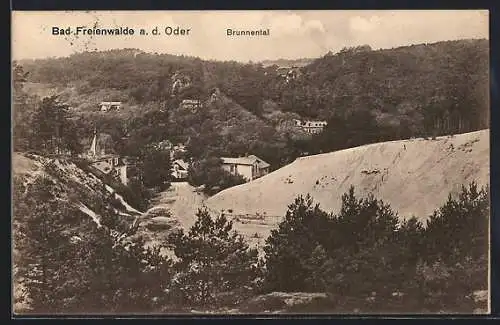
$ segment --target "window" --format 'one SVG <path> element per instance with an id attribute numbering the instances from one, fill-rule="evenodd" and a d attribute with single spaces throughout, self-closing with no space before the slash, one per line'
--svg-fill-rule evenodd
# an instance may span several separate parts
<path id="1" fill-rule="evenodd" d="M 119 164 L 119 158 L 114 158 L 114 164 L 115 166 Z"/>

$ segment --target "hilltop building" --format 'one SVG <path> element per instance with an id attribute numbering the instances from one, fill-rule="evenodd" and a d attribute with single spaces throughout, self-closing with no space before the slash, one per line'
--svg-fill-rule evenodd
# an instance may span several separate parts
<path id="1" fill-rule="evenodd" d="M 254 155 L 251 155 L 243 157 L 236 158 L 226 157 L 221 157 L 222 161 L 222 168 L 230 173 L 234 175 L 240 175 L 245 178 L 247 182 L 263 176 L 269 173 L 269 169 L 270 165 L 266 162 L 258 157 Z"/>
<path id="2" fill-rule="evenodd" d="M 100 111 L 103 112 L 111 111 L 113 110 L 118 111 L 121 109 L 122 105 L 122 103 L 120 102 L 101 102 L 99 106 L 100 107 Z"/>

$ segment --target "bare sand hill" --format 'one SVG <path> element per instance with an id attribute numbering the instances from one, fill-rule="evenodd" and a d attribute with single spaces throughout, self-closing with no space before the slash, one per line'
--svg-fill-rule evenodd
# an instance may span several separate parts
<path id="1" fill-rule="evenodd" d="M 357 195 L 364 195 L 371 193 L 388 203 L 404 218 L 414 215 L 424 221 L 434 210 L 443 204 L 450 192 L 456 193 L 462 185 L 474 180 L 482 185 L 489 183 L 489 129 L 475 132 L 432 139 L 413 139 L 372 144 L 329 153 L 299 158 L 291 164 L 254 181 L 225 190 L 208 199 L 205 203 L 213 211 L 230 210 L 232 215 L 265 215 L 262 223 L 270 226 L 279 222 L 281 216 L 285 214 L 287 207 L 298 195 L 310 193 L 325 211 L 338 212 L 341 204 L 341 196 L 354 184 Z M 237 229 L 245 225 L 236 225 Z"/>

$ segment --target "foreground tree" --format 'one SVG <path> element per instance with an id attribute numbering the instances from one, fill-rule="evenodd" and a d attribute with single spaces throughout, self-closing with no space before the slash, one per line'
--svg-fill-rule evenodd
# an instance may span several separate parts
<path id="1" fill-rule="evenodd" d="M 299 196 L 289 207 L 284 219 L 280 224 L 279 228 L 271 231 L 271 235 L 266 241 L 266 246 L 264 247 L 266 264 L 266 276 L 264 287 L 266 291 L 303 291 L 308 289 L 306 283 L 310 273 L 310 269 L 307 264 L 311 255 L 318 254 L 323 250 L 322 246 L 327 232 L 330 229 L 328 215 L 319 208 L 319 205 L 313 205 L 313 200 L 309 194 L 305 197 Z"/>
<path id="2" fill-rule="evenodd" d="M 236 233 L 232 228 L 232 223 L 222 214 L 213 220 L 206 209 L 198 211 L 196 222 L 187 234 L 182 231 L 171 234 L 167 241 L 173 246 L 178 261 L 175 266 L 177 273 L 172 284 L 172 295 L 177 297 L 179 305 L 215 306 L 222 304 L 236 304 L 246 297 L 252 292 L 253 286 L 258 277 L 257 265 L 258 261 L 257 250 L 249 248 L 242 236 Z"/>
<path id="3" fill-rule="evenodd" d="M 50 177 L 39 177 L 26 186 L 18 180 L 15 184 L 14 211 L 15 256 L 16 278 L 24 291 L 21 295 L 27 304 L 29 312 L 37 313 L 150 312 L 159 308 L 158 301 L 164 294 L 165 284 L 169 283 L 170 261 L 161 256 L 158 249 L 144 249 L 144 240 L 139 237 L 133 237 L 135 227 L 125 230 L 111 228 L 120 224 L 118 215 L 111 209 L 106 209 L 101 226 L 66 201 L 58 199 L 58 185 Z M 129 235 L 124 238 L 116 237 L 114 233 Z"/>

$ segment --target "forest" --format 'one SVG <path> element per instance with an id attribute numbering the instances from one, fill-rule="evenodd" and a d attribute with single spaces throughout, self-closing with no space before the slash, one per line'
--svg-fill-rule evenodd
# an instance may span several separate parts
<path id="1" fill-rule="evenodd" d="M 241 235 L 233 230 L 231 221 L 222 214 L 214 218 L 205 209 L 198 210 L 195 223 L 188 231 L 177 229 L 165 233 L 162 243 L 144 250 L 144 237 L 134 235 L 138 228 L 127 228 L 103 197 L 97 197 L 103 228 L 84 217 L 67 202 L 56 199 L 55 183 L 41 176 L 28 186 L 18 179 L 14 179 L 14 232 L 16 248 L 20 253 L 15 256 L 17 274 L 26 291 L 18 298 L 28 306 L 22 312 L 37 314 L 58 313 L 188 313 L 193 311 L 214 312 L 261 313 L 267 311 L 283 311 L 283 300 L 261 298 L 273 293 L 321 293 L 324 298 L 284 310 L 288 312 L 359 313 L 471 313 L 487 309 L 486 301 L 478 301 L 476 292 L 488 289 L 488 243 L 489 197 L 488 190 L 473 183 L 463 187 L 458 197 L 451 197 L 422 224 L 415 217 L 402 219 L 388 204 L 372 196 L 358 198 L 353 187 L 342 195 L 342 208 L 334 213 L 325 212 L 308 196 L 299 196 L 289 206 L 284 218 L 265 243 L 263 256 L 247 244 Z M 116 229 L 129 234 L 128 241 L 116 242 L 109 234 Z M 174 252 L 175 258 L 160 254 L 162 246 Z"/>
<path id="2" fill-rule="evenodd" d="M 383 50 L 373 50 L 368 46 L 345 48 L 337 53 L 329 53 L 299 68 L 301 73 L 290 81 L 280 77 L 276 71 L 277 66 L 251 63 L 204 61 L 197 58 L 164 54 L 151 54 L 133 49 L 80 53 L 64 58 L 17 62 L 26 75 L 25 82 L 47 85 L 60 89 L 59 100 L 71 107 L 79 139 L 88 138 L 95 126 L 111 136 L 114 149 L 122 154 L 137 156 L 139 149 L 146 145 L 167 139 L 188 144 L 190 158 L 200 160 L 222 155 L 236 156 L 251 152 L 269 162 L 274 170 L 305 154 L 326 152 L 373 142 L 419 137 L 429 137 L 473 131 L 489 127 L 488 40 L 460 40 L 415 45 Z M 293 128 L 282 126 L 294 118 L 327 120 L 329 126 L 317 137 L 305 136 Z M 96 112 L 97 103 L 104 100 L 122 100 L 127 108 L 121 113 L 106 113 Z M 204 108 L 195 113 L 181 109 L 178 104 L 185 98 L 195 98 L 204 101 Z M 185 87 L 174 87 L 175 80 L 188 80 Z M 19 121 L 17 128 L 22 132 L 30 128 Z M 211 96 L 214 92 L 219 94 L 214 101 Z"/>

